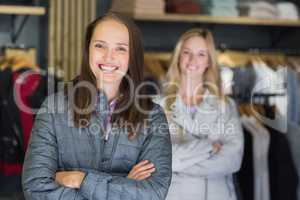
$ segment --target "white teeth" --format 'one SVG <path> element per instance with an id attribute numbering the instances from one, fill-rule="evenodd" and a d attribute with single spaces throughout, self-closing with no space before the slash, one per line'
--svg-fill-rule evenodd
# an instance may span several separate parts
<path id="1" fill-rule="evenodd" d="M 112 72 L 117 69 L 119 68 L 115 66 L 114 67 L 102 65 L 100 65 L 100 69 L 104 71 L 105 72 Z"/>
<path id="2" fill-rule="evenodd" d="M 197 68 L 197 66 L 188 66 L 188 69 L 192 70 L 196 70 Z"/>

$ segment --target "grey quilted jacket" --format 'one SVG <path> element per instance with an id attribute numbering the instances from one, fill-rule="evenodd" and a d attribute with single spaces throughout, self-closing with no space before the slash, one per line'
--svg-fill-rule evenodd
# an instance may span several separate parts
<path id="1" fill-rule="evenodd" d="M 91 122 L 89 126 L 85 128 L 76 128 L 73 123 L 70 110 L 66 99 L 62 93 L 58 93 L 54 95 L 49 96 L 40 109 L 35 121 L 24 163 L 22 181 L 24 194 L 27 200 L 80 200 L 84 199 L 95 200 L 164 200 L 167 194 L 171 179 L 172 152 L 169 131 L 167 121 L 164 113 L 159 105 L 155 105 L 148 118 L 148 125 L 139 136 L 132 140 L 128 140 L 125 128 L 124 129 L 112 127 L 108 140 L 104 140 L 102 128 L 104 121 L 107 117 L 107 113 L 108 105 L 106 97 L 103 93 L 98 93 L 98 101 L 103 103 L 96 103 L 96 110 L 92 116 Z M 87 173 L 79 189 L 75 189 L 64 187 L 55 182 L 55 173 L 59 171 L 71 171 L 73 170 L 79 170 Z M 149 160 L 155 165 L 156 171 L 148 179 L 141 181 L 131 180 L 126 177 L 133 166 L 143 160 Z"/>

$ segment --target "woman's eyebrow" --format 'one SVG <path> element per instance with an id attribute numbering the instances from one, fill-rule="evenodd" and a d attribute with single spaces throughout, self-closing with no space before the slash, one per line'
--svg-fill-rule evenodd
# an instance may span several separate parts
<path id="1" fill-rule="evenodd" d="M 128 43 L 127 43 L 126 43 L 121 42 L 116 44 L 120 45 L 129 46 Z"/>
<path id="2" fill-rule="evenodd" d="M 96 42 L 107 43 L 105 41 L 101 40 L 94 40 L 94 42 Z"/>

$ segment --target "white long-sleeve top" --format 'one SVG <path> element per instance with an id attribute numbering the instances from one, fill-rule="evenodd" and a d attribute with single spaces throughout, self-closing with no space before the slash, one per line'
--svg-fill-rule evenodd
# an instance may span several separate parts
<path id="1" fill-rule="evenodd" d="M 171 112 L 165 110 L 167 115 L 172 142 L 172 156 L 173 162 L 172 166 L 173 174 L 172 181 L 167 198 L 167 200 L 235 200 L 236 196 L 232 179 L 232 174 L 240 169 L 243 153 L 243 134 L 236 107 L 233 101 L 229 99 L 225 102 L 220 100 L 206 91 L 202 102 L 196 108 L 196 112 L 193 117 L 190 115 L 188 107 L 184 104 L 180 96 L 178 94 L 175 101 L 171 106 Z M 213 152 L 213 142 L 218 142 L 222 144 L 221 150 L 217 153 Z M 165 97 L 157 97 L 154 101 L 165 107 Z M 183 137 L 179 133 L 181 128 L 183 131 Z"/>

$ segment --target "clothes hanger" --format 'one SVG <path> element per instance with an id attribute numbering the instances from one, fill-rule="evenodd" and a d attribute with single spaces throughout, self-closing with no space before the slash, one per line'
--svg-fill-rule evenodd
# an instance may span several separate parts
<path id="1" fill-rule="evenodd" d="M 270 61 L 271 64 L 272 62 L 272 68 L 274 65 L 274 68 L 281 65 L 285 65 L 286 61 L 286 56 L 284 53 L 276 52 L 267 52 L 263 50 L 257 49 L 248 49 L 247 51 L 243 50 L 243 51 L 227 49 L 223 47 L 222 49 L 218 51 L 218 60 L 219 64 L 223 64 L 230 67 L 243 66 L 252 61 L 252 60 L 263 61 L 265 62 L 266 60 Z"/>
<path id="2" fill-rule="evenodd" d="M 287 60 L 287 66 L 291 67 L 293 70 L 299 74 L 300 74 L 300 58 L 296 57 L 288 57 Z"/>
<path id="3" fill-rule="evenodd" d="M 227 51 L 219 52 L 218 55 L 218 63 L 221 64 L 225 65 L 229 67 L 233 67 L 242 66 L 246 65 L 250 60 L 251 59 L 248 53 L 240 51 L 225 50 Z"/>
<path id="4" fill-rule="evenodd" d="M 264 114 L 263 109 L 263 107 L 257 104 L 245 103 L 243 103 L 238 105 L 238 109 L 241 115 L 242 114 L 248 116 L 253 116 L 255 112 L 257 112 L 261 114 Z"/>
<path id="5" fill-rule="evenodd" d="M 6 69 L 9 65 L 9 61 L 4 57 L 0 59 L 0 70 L 2 70 Z"/>

